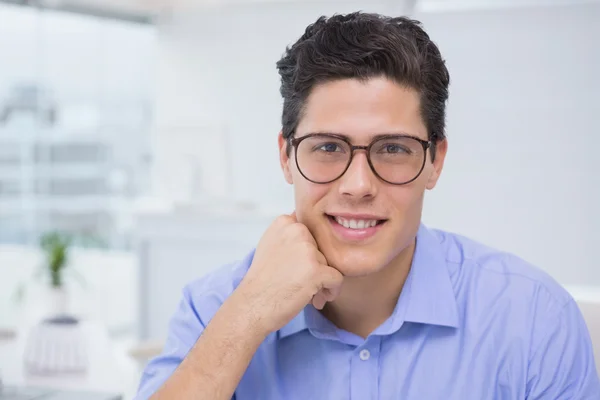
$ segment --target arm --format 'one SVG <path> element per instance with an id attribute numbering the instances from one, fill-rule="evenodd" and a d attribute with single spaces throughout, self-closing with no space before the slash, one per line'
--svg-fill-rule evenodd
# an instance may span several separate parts
<path id="1" fill-rule="evenodd" d="M 572 399 L 585 400 L 600 399 L 600 384 L 596 370 L 592 346 L 589 334 L 583 318 L 574 300 L 570 300 L 550 323 L 543 333 L 540 340 L 533 344 L 535 348 L 529 363 L 526 400 L 545 400 Z"/>
<path id="2" fill-rule="evenodd" d="M 134 400 L 173 398 L 184 399 L 230 399 L 248 363 L 265 336 L 253 324 L 249 312 L 245 312 L 243 303 L 233 294 L 220 307 L 206 328 L 191 300 L 189 292 L 186 287 L 178 309 L 170 322 L 169 335 L 162 354 L 150 362 L 144 371 L 137 395 Z"/>
<path id="3" fill-rule="evenodd" d="M 216 314 L 181 364 L 172 375 L 151 399 L 155 400 L 166 399 L 205 399 L 224 400 L 231 399 L 235 390 L 254 354 L 268 333 L 260 328 L 253 320 L 252 314 L 243 308 L 244 302 L 237 298 L 234 293 L 223 305 Z"/>
<path id="4" fill-rule="evenodd" d="M 188 291 L 184 291 L 184 298 L 170 326 L 169 337 L 162 355 L 151 362 L 145 370 L 136 400 L 155 399 L 206 399 L 215 400 L 231 398 L 252 358 L 267 335 L 281 328 L 300 312 L 311 301 L 319 309 L 337 296 L 344 277 L 338 271 L 327 265 L 307 227 L 297 222 L 294 216 L 284 216 L 277 219 L 262 237 L 249 268 L 240 284 L 222 304 L 209 304 L 210 300 L 204 298 L 199 301 L 216 311 L 199 313 L 195 308 Z M 214 314 L 207 327 L 202 319 Z"/>

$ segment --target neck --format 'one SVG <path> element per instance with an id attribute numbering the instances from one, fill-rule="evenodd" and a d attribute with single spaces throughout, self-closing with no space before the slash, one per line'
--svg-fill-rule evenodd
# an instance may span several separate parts
<path id="1" fill-rule="evenodd" d="M 323 315 L 339 328 L 365 338 L 392 315 L 409 272 L 411 265 L 415 247 L 415 239 L 411 244 L 405 249 L 385 267 L 376 273 L 361 277 L 353 277 L 345 278 L 339 295 L 335 301 L 328 303 L 322 311 Z"/>

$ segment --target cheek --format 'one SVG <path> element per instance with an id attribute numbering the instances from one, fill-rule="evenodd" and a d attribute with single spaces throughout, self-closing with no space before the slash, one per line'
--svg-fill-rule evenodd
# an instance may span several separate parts
<path id="1" fill-rule="evenodd" d="M 314 214 L 322 212 L 322 207 L 315 207 L 327 194 L 329 185 L 325 185 L 315 184 L 306 180 L 296 171 L 294 171 L 294 190 L 296 211 L 300 222 L 305 222 L 315 217 Z"/>
<path id="2" fill-rule="evenodd" d="M 394 222 L 389 240 L 397 244 L 405 241 L 407 234 L 411 233 L 417 229 L 421 219 L 424 196 L 424 192 L 423 188 L 424 182 L 414 182 L 404 187 L 393 188 L 393 191 L 389 194 L 389 198 L 391 210 L 391 217 Z"/>
<path id="3" fill-rule="evenodd" d="M 415 207 L 419 207 L 422 203 L 425 181 L 418 180 L 408 185 L 391 188 L 388 197 L 395 213 L 405 214 L 414 212 Z"/>

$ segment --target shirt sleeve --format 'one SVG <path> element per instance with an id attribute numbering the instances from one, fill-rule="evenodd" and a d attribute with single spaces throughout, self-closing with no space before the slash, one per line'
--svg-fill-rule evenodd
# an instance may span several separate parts
<path id="1" fill-rule="evenodd" d="M 134 400 L 145 400 L 150 398 L 163 384 L 172 374 L 184 359 L 198 339 L 205 328 L 205 326 L 193 304 L 188 288 L 183 289 L 183 297 L 175 313 L 170 322 L 168 336 L 161 354 L 157 357 L 151 360 L 145 368 L 143 372 L 137 394 Z"/>
<path id="2" fill-rule="evenodd" d="M 562 309 L 543 333 L 541 340 L 533 344 L 533 352 L 529 362 L 526 400 L 564 400 L 568 399 L 589 400 L 600 400 L 600 384 L 595 364 L 590 336 L 582 315 L 575 301 L 571 299 Z"/>

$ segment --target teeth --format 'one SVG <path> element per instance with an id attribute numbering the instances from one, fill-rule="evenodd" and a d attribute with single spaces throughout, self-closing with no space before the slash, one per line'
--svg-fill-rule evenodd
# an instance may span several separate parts
<path id="1" fill-rule="evenodd" d="M 371 227 L 373 227 L 377 224 L 377 220 L 353 220 L 355 219 L 347 220 L 346 219 L 339 217 L 335 217 L 336 222 L 345 227 L 345 228 L 354 229 L 363 229 Z"/>

